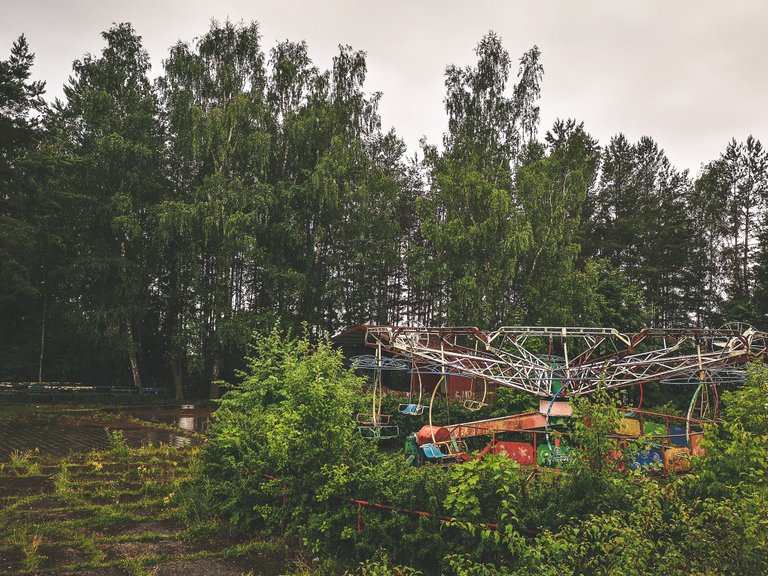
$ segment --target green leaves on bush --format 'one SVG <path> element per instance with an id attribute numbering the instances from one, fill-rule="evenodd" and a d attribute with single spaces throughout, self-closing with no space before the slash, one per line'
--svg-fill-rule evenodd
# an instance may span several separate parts
<path id="1" fill-rule="evenodd" d="M 501 456 L 488 455 L 452 466 L 410 467 L 399 452 L 388 452 L 389 443 L 377 447 L 357 437 L 353 417 L 363 403 L 361 380 L 343 369 L 340 355 L 325 342 L 313 343 L 307 335 L 297 338 L 277 330 L 256 339 L 247 369 L 222 399 L 196 481 L 179 491 L 193 525 L 214 526 L 220 521 L 237 530 L 282 532 L 286 539 L 314 553 L 348 562 L 358 574 L 450 573 L 459 575 L 662 574 L 762 574 L 768 572 L 768 438 L 762 430 L 767 374 L 761 367 L 752 368 L 746 386 L 725 396 L 729 425 L 711 427 L 705 438 L 706 457 L 694 457 L 692 474 L 665 476 L 622 470 L 613 434 L 622 415 L 613 399 L 603 392 L 577 400 L 570 440 L 574 461 L 561 472 L 532 472 Z M 410 512 L 416 510 L 456 519 L 449 521 Z"/>

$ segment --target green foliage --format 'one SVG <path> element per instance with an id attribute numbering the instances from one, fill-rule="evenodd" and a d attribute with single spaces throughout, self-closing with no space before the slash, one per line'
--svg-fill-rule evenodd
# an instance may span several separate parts
<path id="1" fill-rule="evenodd" d="M 31 451 L 23 451 L 15 450 L 11 452 L 9 459 L 9 463 L 12 470 L 19 476 L 34 476 L 39 475 L 41 470 L 39 461 L 36 454 Z"/>
<path id="2" fill-rule="evenodd" d="M 350 576 L 353 574 L 357 576 L 421 576 L 422 572 L 408 566 L 392 565 L 386 553 L 382 553 L 380 557 L 364 561 L 359 564 L 354 572 L 346 572 L 344 576 Z"/>
<path id="3" fill-rule="evenodd" d="M 538 399 L 529 394 L 507 387 L 498 387 L 495 399 L 488 406 L 490 413 L 489 417 L 495 417 L 518 413 L 537 411 L 539 406 Z"/>
<path id="4" fill-rule="evenodd" d="M 353 422 L 360 380 L 350 373 L 343 371 L 340 354 L 323 341 L 314 346 L 307 335 L 296 339 L 276 328 L 267 336 L 257 338 L 240 383 L 230 388 L 222 398 L 210 439 L 203 456 L 203 476 L 207 479 L 200 488 L 220 506 L 220 511 L 232 525 L 242 527 L 257 524 L 275 527 L 285 520 L 282 511 L 273 509 L 273 502 L 286 494 L 299 513 L 298 500 L 311 502 L 314 498 L 308 491 L 314 492 L 327 483 L 343 481 L 348 466 L 345 459 L 351 447 L 361 443 L 355 438 Z M 261 474 L 280 478 L 273 481 Z"/>
<path id="5" fill-rule="evenodd" d="M 43 118 L 47 110 L 43 97 L 45 82 L 30 80 L 35 56 L 31 51 L 25 37 L 21 35 L 13 44 L 8 58 L 0 61 L 0 338 L 4 343 L 0 353 L 0 368 L 6 376 L 18 375 L 26 381 L 39 378 L 42 367 L 41 335 L 46 328 L 46 317 L 50 310 L 50 294 L 56 290 L 56 276 L 61 272 L 62 236 L 56 217 L 62 193 L 56 189 L 40 190 L 41 182 L 47 182 L 53 165 L 45 152 Z"/>
<path id="6" fill-rule="evenodd" d="M 18 545 L 22 552 L 24 557 L 23 562 L 24 569 L 28 571 L 34 571 L 43 562 L 48 558 L 38 552 L 43 540 L 42 535 L 34 533 L 24 533 L 21 537 L 21 541 Z"/>
<path id="7" fill-rule="evenodd" d="M 578 465 L 597 472 L 609 469 L 617 470 L 622 460 L 610 457 L 619 448 L 615 440 L 611 436 L 616 433 L 618 423 L 622 416 L 619 410 L 620 402 L 606 391 L 602 386 L 598 386 L 594 394 L 589 397 L 580 395 L 572 400 L 574 412 L 574 425 L 569 439 L 579 453 L 573 462 Z"/>
<path id="8" fill-rule="evenodd" d="M 748 432 L 758 435 L 768 435 L 768 368 L 763 362 L 755 362 L 748 367 L 746 380 L 744 384 L 735 390 L 731 390 L 723 392 L 724 412 L 724 419 L 729 422 L 737 422 Z"/>
<path id="9" fill-rule="evenodd" d="M 452 469 L 451 483 L 448 488 L 445 504 L 457 517 L 465 520 L 481 522 L 488 519 L 497 519 L 505 524 L 514 524 L 517 519 L 516 509 L 517 501 L 516 493 L 520 492 L 523 485 L 522 473 L 515 462 L 504 456 L 487 455 L 480 459 L 474 459 Z"/>
<path id="10" fill-rule="evenodd" d="M 694 458 L 694 474 L 667 478 L 627 472 L 620 474 L 587 452 L 577 457 L 575 466 L 557 478 L 538 481 L 545 489 L 537 495 L 536 485 L 519 492 L 520 521 L 530 521 L 532 517 L 524 511 L 531 506 L 543 506 L 548 517 L 538 535 L 521 545 L 516 532 L 501 533 L 499 542 L 515 553 L 512 560 L 491 564 L 464 556 L 452 556 L 449 561 L 455 574 L 659 574 L 761 574 L 768 568 L 768 556 L 765 552 L 768 526 L 764 519 L 767 506 L 764 478 L 768 438 L 746 431 L 734 411 L 732 423 L 722 429 L 712 428 L 707 433 L 705 457 Z M 618 414 L 612 401 L 603 396 L 595 402 L 579 401 L 580 422 L 575 425 L 574 433 L 578 440 L 598 452 L 612 449 L 606 436 L 614 427 Z M 752 386 L 765 385 L 766 373 L 759 366 L 751 368 Z M 751 394 L 749 386 L 744 389 L 744 398 L 731 397 L 731 405 L 743 408 Z M 546 501 L 553 501 L 555 505 L 547 508 Z M 749 420 L 751 412 L 742 412 Z"/>
<path id="11" fill-rule="evenodd" d="M 752 414 L 745 406 L 758 400 L 751 388 L 765 385 L 766 371 L 756 366 L 741 397 L 727 396 L 733 420 L 727 427 L 709 429 L 705 445 L 707 457 L 695 457 L 691 475 L 666 477 L 625 471 L 614 436 L 621 414 L 616 400 L 600 389 L 593 397 L 575 399 L 575 418 L 568 437 L 574 459 L 562 473 L 531 473 L 503 456 L 488 455 L 448 467 L 409 467 L 400 454 L 377 453 L 355 436 L 352 420 L 358 405 L 360 380 L 341 370 L 340 358 L 324 344 L 287 336 L 277 329 L 257 341 L 242 380 L 224 395 L 218 421 L 196 480 L 181 491 L 181 500 L 199 516 L 213 516 L 239 529 L 285 530 L 285 536 L 324 556 L 362 560 L 358 573 L 407 573 L 406 565 L 428 573 L 479 574 L 642 574 L 737 573 L 759 574 L 767 568 L 765 516 L 766 437 L 744 429 Z M 449 522 L 351 504 L 347 498 L 454 517 Z M 715 553 L 723 541 L 729 548 L 724 554 Z M 327 412 L 326 417 L 313 416 L 320 406 Z M 278 478 L 260 478 L 260 471 Z"/>
<path id="12" fill-rule="evenodd" d="M 578 264 L 581 248 L 578 244 L 583 205 L 596 177 L 599 155 L 597 143 L 585 130 L 583 125 L 572 120 L 564 121 L 558 120 L 546 136 L 548 150 L 541 149 L 537 155 L 530 154 L 526 162 L 519 167 L 515 175 L 516 195 L 531 231 L 531 241 L 518 263 L 519 268 L 515 288 L 525 305 L 525 323 L 540 323 L 546 325 L 563 325 L 584 324 L 596 320 L 592 302 L 594 297 Z"/>
<path id="13" fill-rule="evenodd" d="M 519 319 L 519 304 L 508 297 L 517 271 L 518 258 L 531 241 L 531 230 L 513 193 L 513 166 L 525 145 L 530 141 L 538 123 L 537 99 L 542 71 L 538 48 L 534 47 L 521 59 L 518 83 L 511 97 L 505 94 L 510 72 L 511 61 L 498 36 L 491 32 L 482 39 L 476 48 L 477 66 L 463 69 L 450 65 L 446 71 L 446 109 L 450 129 L 444 138 L 445 152 L 440 154 L 435 147 L 425 146 L 425 163 L 429 173 L 429 188 L 418 204 L 422 241 L 411 248 L 427 258 L 420 266 L 421 288 L 429 293 L 435 302 L 432 322 L 486 327 L 512 323 Z"/>
<path id="14" fill-rule="evenodd" d="M 594 259 L 586 261 L 581 287 L 583 291 L 580 296 L 585 303 L 583 307 L 585 324 L 615 327 L 620 330 L 629 331 L 636 331 L 647 325 L 647 313 L 644 307 L 643 294 L 639 286 L 633 284 L 627 276 L 604 259 Z M 584 298 L 585 294 L 591 297 Z"/>
<path id="15" fill-rule="evenodd" d="M 747 381 L 739 389 L 725 392 L 723 396 L 726 424 L 711 427 L 706 434 L 704 445 L 707 455 L 694 461 L 694 467 L 701 481 L 693 493 L 698 498 L 737 502 L 743 498 L 762 498 L 765 481 L 768 471 L 765 454 L 768 443 L 768 412 L 765 393 L 768 388 L 768 369 L 760 362 L 749 365 Z"/>
<path id="16" fill-rule="evenodd" d="M 603 152 L 600 180 L 585 207 L 589 211 L 584 230 L 586 256 L 604 258 L 615 268 L 622 271 L 632 284 L 642 287 L 646 313 L 654 326 L 687 325 L 686 307 L 692 305 L 683 296 L 688 289 L 697 290 L 700 279 L 692 269 L 695 259 L 692 254 L 696 237 L 693 231 L 696 225 L 685 205 L 693 189 L 687 173 L 678 171 L 671 165 L 664 152 L 652 138 L 644 137 L 634 144 L 630 143 L 622 133 L 613 138 Z"/>
<path id="17" fill-rule="evenodd" d="M 108 442 L 110 447 L 110 451 L 116 456 L 126 456 L 129 452 L 129 448 L 126 442 L 125 436 L 122 430 L 111 430 L 107 429 Z"/>
<path id="18" fill-rule="evenodd" d="M 242 381 L 230 390 L 221 401 L 210 443 L 211 451 L 228 450 L 254 440 L 258 442 L 259 453 L 244 455 L 243 461 L 258 471 L 285 474 L 313 483 L 315 473 L 322 473 L 338 464 L 354 436 L 353 418 L 357 403 L 355 393 L 360 387 L 360 380 L 342 369 L 342 355 L 323 340 L 313 347 L 307 335 L 297 340 L 275 328 L 267 337 L 257 338 Z M 245 417 L 250 421 L 245 431 L 240 428 Z"/>
<path id="19" fill-rule="evenodd" d="M 373 446 L 357 436 L 354 418 L 362 403 L 360 393 L 361 379 L 342 369 L 341 356 L 324 341 L 312 344 L 308 336 L 293 337 L 276 328 L 267 336 L 257 338 L 240 382 L 230 387 L 222 398 L 197 480 L 180 491 L 190 519 L 203 526 L 207 515 L 214 514 L 236 530 L 284 530 L 287 537 L 297 540 L 314 552 L 366 559 L 382 548 L 399 561 L 418 566 L 429 566 L 433 559 L 464 549 L 459 539 L 444 538 L 435 519 L 383 511 L 367 507 L 360 510 L 362 531 L 357 531 L 356 506 L 344 499 L 348 497 L 447 515 L 446 490 L 450 483 L 451 469 L 409 466 L 399 453 L 390 456 L 373 450 Z"/>

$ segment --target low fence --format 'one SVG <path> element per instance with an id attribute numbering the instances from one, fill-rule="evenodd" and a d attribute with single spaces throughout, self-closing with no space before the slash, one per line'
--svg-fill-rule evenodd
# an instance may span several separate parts
<path id="1" fill-rule="evenodd" d="M 357 519 L 356 531 L 361 532 L 364 527 L 362 512 L 364 508 L 370 508 L 408 515 L 417 516 L 434 519 L 442 523 L 461 522 L 465 524 L 471 524 L 477 527 L 489 528 L 494 530 L 498 529 L 498 523 L 491 521 L 470 522 L 462 521 L 454 517 L 437 514 L 425 511 L 401 507 L 375 502 L 368 501 L 345 496 L 335 495 L 330 496 L 335 500 L 341 502 L 357 507 Z M 283 519 L 281 523 L 281 533 L 285 530 L 287 499 L 287 493 L 288 483 L 279 479 L 278 477 L 264 473 L 257 473 L 259 477 L 278 482 L 282 482 L 282 488 L 281 507 L 283 514 Z"/>
<path id="2" fill-rule="evenodd" d="M 164 387 L 133 388 L 114 386 L 90 386 L 75 382 L 0 382 L 0 404 L 21 403 L 55 404 L 60 403 L 92 403 L 133 404 L 148 403 L 158 399 L 166 399 L 168 395 L 168 389 Z"/>

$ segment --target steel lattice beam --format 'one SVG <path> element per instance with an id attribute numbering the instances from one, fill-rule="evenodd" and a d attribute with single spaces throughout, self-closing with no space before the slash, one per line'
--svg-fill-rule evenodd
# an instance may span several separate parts
<path id="1" fill-rule="evenodd" d="M 594 391 L 601 380 L 607 388 L 619 388 L 657 381 L 676 383 L 711 378 L 716 382 L 727 374 L 729 381 L 735 380 L 734 369 L 755 358 L 767 356 L 768 334 L 739 323 L 743 329 L 646 329 L 636 333 L 622 333 L 613 328 L 507 326 L 491 332 L 485 332 L 473 327 L 427 327 L 366 326 L 366 343 L 434 371 L 477 378 L 544 397 L 550 397 L 564 384 L 571 394 L 586 394 Z M 553 354 L 553 347 L 557 347 L 558 355 Z"/>

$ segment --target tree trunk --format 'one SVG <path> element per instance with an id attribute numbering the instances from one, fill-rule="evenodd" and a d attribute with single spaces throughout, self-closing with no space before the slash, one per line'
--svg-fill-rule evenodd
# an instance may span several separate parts
<path id="1" fill-rule="evenodd" d="M 220 352 L 216 351 L 213 358 L 213 362 L 211 370 L 211 381 L 209 391 L 209 398 L 214 399 L 219 398 L 219 387 L 218 382 L 220 378 L 221 360 Z"/>
<path id="2" fill-rule="evenodd" d="M 42 321 L 41 331 L 40 350 L 38 370 L 38 382 L 42 382 L 45 342 L 46 316 L 47 300 L 44 296 L 43 302 Z"/>
<path id="3" fill-rule="evenodd" d="M 139 389 L 141 388 L 141 380 L 136 352 L 136 348 L 134 342 L 133 332 L 130 320 L 126 320 L 126 333 L 130 367 L 131 371 L 134 388 Z M 124 260 L 126 257 L 126 247 L 125 242 L 121 242 L 120 249 L 121 256 Z"/>
<path id="4" fill-rule="evenodd" d="M 172 383 L 175 399 L 179 400 L 183 399 L 183 357 L 179 354 L 174 354 L 171 363 L 171 369 Z"/>
<path id="5" fill-rule="evenodd" d="M 750 218 L 751 214 L 750 209 L 750 204 L 751 200 L 749 196 L 747 196 L 747 201 L 745 211 L 745 224 L 744 235 L 743 258 L 742 266 L 743 270 L 742 274 L 743 276 L 743 297 L 744 299 L 748 298 L 749 292 L 749 251 L 750 229 Z"/>
<path id="6" fill-rule="evenodd" d="M 141 380 L 138 362 L 134 344 L 133 331 L 129 320 L 126 324 L 127 341 L 129 354 L 129 361 L 134 388 L 139 389 L 141 388 Z"/>

